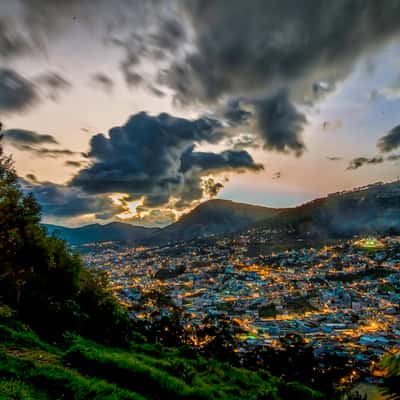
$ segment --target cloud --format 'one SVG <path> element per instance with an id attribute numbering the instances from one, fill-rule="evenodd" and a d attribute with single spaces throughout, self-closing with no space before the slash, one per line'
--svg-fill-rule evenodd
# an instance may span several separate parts
<path id="1" fill-rule="evenodd" d="M 400 124 L 392 129 L 384 136 L 379 139 L 377 145 L 380 151 L 385 153 L 397 149 L 400 145 Z"/>
<path id="2" fill-rule="evenodd" d="M 24 78 L 16 72 L 10 69 L 4 68 L 0 68 L 0 112 L 19 112 L 24 111 L 28 108 L 37 103 L 39 99 L 35 87 L 31 82 Z"/>
<path id="3" fill-rule="evenodd" d="M 388 99 L 393 99 L 400 98 L 400 74 L 390 85 L 379 90 L 378 89 L 378 93 Z"/>
<path id="4" fill-rule="evenodd" d="M 326 131 L 330 130 L 332 131 L 340 129 L 343 127 L 343 122 L 340 120 L 336 120 L 334 121 L 325 121 L 321 124 L 321 128 Z"/>
<path id="5" fill-rule="evenodd" d="M 275 151 L 283 153 L 293 153 L 297 156 L 301 156 L 306 149 L 306 147 L 302 137 L 303 131 L 308 122 L 306 116 L 296 108 L 296 107 L 291 101 L 287 90 L 281 90 L 270 96 L 258 98 L 248 98 L 232 99 L 225 104 L 222 109 L 217 110 L 216 115 L 226 121 L 229 126 L 235 129 L 236 133 L 245 130 L 253 134 L 242 134 L 231 140 L 233 143 L 237 143 L 237 148 L 241 148 L 250 147 L 257 148 L 261 142 L 265 150 Z"/>
<path id="6" fill-rule="evenodd" d="M 400 154 L 391 154 L 393 155 L 389 155 L 387 158 L 387 161 L 396 161 L 400 160 Z"/>
<path id="7" fill-rule="evenodd" d="M 150 36 L 151 40 L 151 44 L 157 48 L 168 51 L 172 53 L 177 51 L 181 43 L 185 41 L 187 37 L 186 31 L 182 23 L 177 19 L 173 18 L 169 18 L 162 21 L 158 28 L 158 31 Z"/>
<path id="8" fill-rule="evenodd" d="M 184 103 L 196 101 L 215 102 L 224 97 L 238 97 L 256 94 L 269 95 L 283 88 L 290 88 L 295 102 L 315 97 L 315 82 L 328 82 L 332 85 L 348 76 L 359 57 L 385 43 L 399 33 L 398 17 L 400 13 L 400 4 L 395 0 L 381 2 L 377 0 L 320 2 L 305 0 L 299 8 L 292 0 L 267 1 L 257 0 L 246 2 L 239 0 L 228 1 L 190 0 L 179 3 L 188 17 L 194 33 L 193 49 L 172 64 L 162 76 L 163 81 L 176 91 L 178 99 Z"/>
<path id="9" fill-rule="evenodd" d="M 307 99 L 311 104 L 313 100 L 318 100 L 335 91 L 336 89 L 336 85 L 334 81 L 317 81 L 312 84 L 312 94 L 313 94 L 312 98 Z"/>
<path id="10" fill-rule="evenodd" d="M 93 214 L 100 219 L 108 219 L 119 213 L 127 211 L 123 204 L 117 205 L 110 198 L 103 196 L 91 196 L 86 194 L 79 189 L 53 183 L 49 182 L 39 182 L 36 180 L 30 180 L 30 182 L 22 180 L 21 182 L 23 190 L 27 192 L 32 192 L 42 207 L 43 213 L 48 217 L 53 217 L 70 218 L 80 216 L 83 214 Z"/>
<path id="11" fill-rule="evenodd" d="M 56 101 L 61 93 L 65 91 L 71 89 L 72 85 L 68 80 L 59 74 L 54 72 L 49 72 L 38 76 L 35 78 L 35 82 L 46 90 L 48 97 L 54 101 Z"/>
<path id="12" fill-rule="evenodd" d="M 275 172 L 273 175 L 272 179 L 280 179 L 282 175 L 281 172 L 277 171 L 279 172 Z"/>
<path id="13" fill-rule="evenodd" d="M 67 149 L 59 149 L 39 148 L 31 148 L 25 150 L 30 151 L 34 153 L 35 155 L 45 157 L 56 158 L 65 156 L 76 155 L 77 153 L 71 150 Z"/>
<path id="14" fill-rule="evenodd" d="M 26 40 L 20 32 L 18 32 L 13 21 L 8 21 L 3 17 L 0 21 L 0 57 L 7 59 L 13 58 L 28 53 L 30 49 L 30 47 Z"/>
<path id="15" fill-rule="evenodd" d="M 296 156 L 302 155 L 306 148 L 302 137 L 302 133 L 307 122 L 305 115 L 298 111 L 290 101 L 286 91 L 282 91 L 271 97 L 260 100 L 254 101 L 256 126 L 263 141 L 265 149 L 286 153 L 290 152 L 294 152 Z"/>
<path id="16" fill-rule="evenodd" d="M 35 147 L 35 146 L 20 144 L 17 148 L 21 151 L 25 151 L 30 152 L 34 155 L 38 157 L 42 157 L 57 158 L 61 157 L 66 156 L 76 155 L 77 153 L 71 150 L 67 149 L 55 149 L 40 147 Z"/>
<path id="17" fill-rule="evenodd" d="M 383 157 L 379 156 L 369 158 L 365 157 L 358 157 L 351 160 L 347 168 L 347 170 L 355 170 L 365 165 L 375 165 L 383 163 L 385 161 Z"/>
<path id="18" fill-rule="evenodd" d="M 97 87 L 102 90 L 106 93 L 108 93 L 108 94 L 112 92 L 114 87 L 114 81 L 107 75 L 103 73 L 96 73 L 91 76 L 91 80 L 96 86 Z"/>
<path id="19" fill-rule="evenodd" d="M 121 68 L 123 72 L 125 81 L 127 85 L 129 88 L 137 86 L 143 83 L 144 82 L 144 78 L 137 72 L 133 70 L 132 69 L 130 65 L 123 62 L 122 64 L 121 62 Z"/>
<path id="20" fill-rule="evenodd" d="M 334 156 L 327 156 L 326 159 L 330 161 L 338 161 L 342 160 L 342 157 Z"/>
<path id="21" fill-rule="evenodd" d="M 210 175 L 230 172 L 259 171 L 263 166 L 255 163 L 250 155 L 245 151 L 226 150 L 220 153 L 204 152 L 195 152 L 195 146 L 202 143 L 217 144 L 224 140 L 227 134 L 217 120 L 205 117 L 193 120 L 177 118 L 165 113 L 155 116 L 151 116 L 144 112 L 132 115 L 125 125 L 110 129 L 108 137 L 100 133 L 92 138 L 87 156 L 93 163 L 76 174 L 70 184 L 90 193 L 127 193 L 132 200 L 143 199 L 143 206 L 149 208 L 164 206 L 174 200 L 182 207 L 202 198 L 206 190 L 202 184 L 203 178 Z"/>
<path id="22" fill-rule="evenodd" d="M 234 150 L 242 150 L 247 148 L 251 148 L 256 149 L 260 147 L 260 145 L 256 136 L 255 135 L 245 134 L 241 134 L 236 137 L 229 140 L 228 143 L 232 146 Z"/>
<path id="23" fill-rule="evenodd" d="M 30 173 L 31 174 L 27 174 L 25 178 L 30 182 L 36 183 L 37 181 L 38 183 L 38 180 L 36 176 L 34 174 Z"/>
<path id="24" fill-rule="evenodd" d="M 225 104 L 223 109 L 221 113 L 223 118 L 227 121 L 229 125 L 234 126 L 241 125 L 247 122 L 250 117 L 251 117 L 252 113 L 242 107 L 241 100 L 239 99 L 231 99 Z"/>
<path id="25" fill-rule="evenodd" d="M 71 83 L 59 74 L 54 72 L 49 72 L 41 75 L 36 78 L 37 83 L 42 84 L 42 85 L 55 90 L 70 88 L 72 85 Z"/>
<path id="26" fill-rule="evenodd" d="M 43 147 L 41 146 L 46 144 L 58 145 L 57 140 L 52 135 L 44 134 L 40 134 L 33 131 L 18 129 L 8 129 L 3 132 L 5 141 L 19 150 L 30 152 L 37 156 L 55 158 L 70 155 L 75 155 L 76 152 L 66 149 L 58 149 Z"/>
<path id="27" fill-rule="evenodd" d="M 79 168 L 83 166 L 83 163 L 79 161 L 67 160 L 64 164 L 69 167 L 72 167 Z"/>
<path id="28" fill-rule="evenodd" d="M 164 92 L 157 87 L 151 84 L 148 84 L 147 87 L 148 90 L 154 95 L 161 98 L 162 97 L 164 97 L 166 95 L 165 92 Z"/>
<path id="29" fill-rule="evenodd" d="M 212 178 L 207 178 L 203 180 L 203 188 L 206 195 L 210 197 L 215 197 L 224 186 L 223 183 L 216 181 Z"/>
<path id="30" fill-rule="evenodd" d="M 129 218 L 120 219 L 125 222 L 130 222 L 141 226 L 162 227 L 176 221 L 177 217 L 176 213 L 169 209 L 148 209 L 141 206 L 136 207 L 136 214 Z"/>
<path id="31" fill-rule="evenodd" d="M 53 144 L 57 145 L 58 143 L 54 136 L 46 134 L 40 134 L 33 131 L 26 130 L 22 129 L 10 129 L 3 131 L 4 139 L 15 147 L 18 148 L 28 145 L 32 145 Z"/>

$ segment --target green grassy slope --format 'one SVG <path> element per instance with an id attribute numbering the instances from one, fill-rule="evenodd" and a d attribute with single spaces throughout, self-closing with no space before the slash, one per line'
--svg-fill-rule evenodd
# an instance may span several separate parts
<path id="1" fill-rule="evenodd" d="M 157 345 L 132 343 L 130 351 L 114 348 L 108 348 L 79 337 L 71 337 L 61 348 L 44 342 L 26 326 L 16 321 L 6 307 L 0 307 L 0 399 L 46 400 L 51 399 L 105 399 L 109 400 L 126 399 L 134 400 L 153 399 L 205 399 L 229 399 L 266 400 L 299 398 L 304 400 L 322 398 L 319 394 L 299 384 L 283 382 L 263 371 L 255 372 L 233 367 L 214 360 L 204 359 L 193 351 L 167 348 Z"/>

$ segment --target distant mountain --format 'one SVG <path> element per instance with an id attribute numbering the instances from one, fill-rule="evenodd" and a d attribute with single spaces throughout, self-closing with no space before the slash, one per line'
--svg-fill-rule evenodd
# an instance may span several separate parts
<path id="1" fill-rule="evenodd" d="M 381 233 L 400 233 L 400 180 L 390 183 L 377 183 L 347 191 L 333 193 L 324 198 L 317 199 L 298 207 L 282 210 L 277 214 L 257 224 L 258 227 L 265 229 L 286 229 L 297 234 L 311 234 L 329 237 L 348 237 L 356 234 Z"/>
<path id="2" fill-rule="evenodd" d="M 113 222 L 105 225 L 93 224 L 76 228 L 71 228 L 54 225 L 49 224 L 45 225 L 49 234 L 57 233 L 57 235 L 71 244 L 78 245 L 91 242 L 116 241 L 130 243 L 132 244 L 141 242 L 159 231 L 161 228 L 150 228 L 138 226 L 117 222 Z"/>
<path id="3" fill-rule="evenodd" d="M 317 199 L 297 207 L 282 209 L 258 206 L 217 199 L 206 201 L 188 213 L 184 215 L 176 222 L 163 228 L 150 228 L 134 226 L 116 222 L 105 225 L 94 224 L 77 228 L 69 228 L 51 225 L 47 225 L 50 234 L 56 230 L 63 239 L 72 244 L 80 244 L 99 241 L 118 241 L 133 244 L 157 245 L 200 238 L 215 235 L 235 233 L 252 226 L 258 229 L 278 229 L 291 231 L 297 234 L 317 235 L 321 237 L 341 237 L 364 233 L 387 232 L 400 232 L 400 181 L 385 184 L 378 183 L 348 191 L 333 193 L 324 198 Z"/>
<path id="4" fill-rule="evenodd" d="M 237 231 L 256 222 L 277 214 L 280 209 L 276 209 L 233 202 L 233 201 L 215 199 L 204 202 L 187 214 L 183 215 L 178 221 L 164 228 L 148 228 L 135 226 L 128 224 L 116 222 L 105 225 L 96 224 L 75 228 L 71 228 L 53 225 L 46 225 L 50 234 L 56 231 L 59 236 L 71 244 L 82 244 L 91 242 L 114 241 L 119 241 L 128 243 L 157 245 L 172 242 L 189 240 L 198 237 L 203 237 L 215 234 L 228 233 Z"/>
<path id="5" fill-rule="evenodd" d="M 179 241 L 184 241 L 200 237 L 204 237 L 217 234 L 230 233 L 235 232 L 253 224 L 258 221 L 264 220 L 278 214 L 281 210 L 277 209 L 234 202 L 229 200 L 213 199 L 203 203 L 188 213 L 184 215 L 176 222 L 162 229 L 149 238 L 150 242 L 155 244 Z"/>

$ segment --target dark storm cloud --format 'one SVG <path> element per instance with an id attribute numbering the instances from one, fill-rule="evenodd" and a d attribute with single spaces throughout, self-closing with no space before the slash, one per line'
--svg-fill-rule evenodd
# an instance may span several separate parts
<path id="1" fill-rule="evenodd" d="M 37 156 L 55 158 L 77 154 L 69 149 L 58 149 L 43 147 L 41 146 L 50 144 L 53 145 L 58 145 L 57 140 L 52 135 L 44 134 L 40 134 L 32 131 L 20 129 L 10 129 L 3 132 L 5 141 L 21 151 L 25 151 L 30 152 Z"/>
<path id="2" fill-rule="evenodd" d="M 264 168 L 259 164 L 255 164 L 249 153 L 243 150 L 239 151 L 235 150 L 227 150 L 220 153 L 202 152 L 194 152 L 194 146 L 192 146 L 182 154 L 181 161 L 180 171 L 184 173 L 192 169 L 198 169 L 202 171 L 207 171 L 211 172 L 221 170 L 225 171 L 234 170 L 240 171 L 241 169 L 258 171 Z"/>
<path id="3" fill-rule="evenodd" d="M 203 195 L 202 178 L 212 173 L 222 173 L 226 171 L 242 172 L 248 170 L 256 171 L 263 167 L 255 163 L 247 152 L 228 150 L 220 153 L 202 152 L 194 152 L 194 146 L 203 143 L 215 144 L 221 142 L 227 135 L 218 121 L 208 118 L 192 120 L 177 118 L 165 113 L 155 116 L 150 116 L 143 112 L 131 117 L 125 125 L 112 128 L 109 132 L 109 138 L 100 133 L 92 138 L 87 156 L 93 159 L 93 163 L 79 172 L 72 180 L 70 184 L 90 193 L 110 193 L 115 192 L 128 193 L 132 199 L 144 198 L 144 207 L 154 207 L 167 204 L 173 196 L 183 204 L 200 199 Z"/>
<path id="4" fill-rule="evenodd" d="M 236 148 L 257 147 L 260 140 L 264 148 L 268 150 L 286 153 L 293 153 L 297 156 L 301 156 L 306 148 L 302 135 L 304 129 L 308 122 L 306 116 L 296 108 L 296 106 L 290 101 L 288 90 L 281 90 L 273 95 L 261 98 L 244 98 L 228 101 L 224 106 L 217 114 L 221 118 L 230 126 L 237 129 L 250 131 L 255 133 L 257 137 L 253 135 L 240 135 L 231 141 L 239 143 Z"/>
<path id="5" fill-rule="evenodd" d="M 19 146 L 30 145 L 55 144 L 59 144 L 56 140 L 52 135 L 44 134 L 40 134 L 36 132 L 22 129 L 9 129 L 4 131 L 3 130 L 4 139 L 15 147 L 19 148 Z"/>
<path id="6" fill-rule="evenodd" d="M 12 21 L 8 21 L 3 17 L 0 21 L 0 56 L 7 59 L 12 58 L 28 53 L 30 49 L 30 47 L 25 38 L 15 29 L 15 25 Z"/>
<path id="7" fill-rule="evenodd" d="M 377 146 L 381 152 L 389 152 L 396 149 L 400 146 L 400 125 L 399 125 L 390 130 L 388 134 L 380 138 L 377 144 Z"/>
<path id="8" fill-rule="evenodd" d="M 194 31 L 194 50 L 175 62 L 163 75 L 163 80 L 176 91 L 179 99 L 184 103 L 195 101 L 214 102 L 224 96 L 237 97 L 254 93 L 274 92 L 282 88 L 290 87 L 296 102 L 318 95 L 326 89 L 320 85 L 316 87 L 314 82 L 329 82 L 328 91 L 337 81 L 346 77 L 359 57 L 400 33 L 400 3 L 396 0 L 353 0 L 323 1 L 305 0 L 301 2 L 293 0 L 255 0 L 248 2 L 237 0 L 228 1 L 189 0 L 179 2 Z"/>
<path id="9" fill-rule="evenodd" d="M 91 76 L 91 80 L 96 86 L 102 90 L 107 93 L 111 93 L 114 87 L 114 81 L 107 75 L 103 73 L 96 73 Z"/>
<path id="10" fill-rule="evenodd" d="M 181 22 L 176 19 L 169 19 L 161 22 L 157 32 L 150 36 L 152 44 L 157 48 L 171 52 L 175 52 L 186 38 L 186 33 L 184 27 Z"/>
<path id="11" fill-rule="evenodd" d="M 304 151 L 306 147 L 303 141 L 302 134 L 304 128 L 307 123 L 305 115 L 298 111 L 290 101 L 286 91 L 282 91 L 271 97 L 261 100 L 254 101 L 255 113 L 255 121 L 260 135 L 263 141 L 265 149 L 288 153 L 293 152 L 296 156 L 300 156 Z"/>
<path id="12" fill-rule="evenodd" d="M 24 78 L 16 72 L 10 69 L 0 68 L 0 112 L 19 112 L 24 111 L 38 101 L 38 97 L 35 86 L 31 82 Z"/>
<path id="13" fill-rule="evenodd" d="M 41 206 L 45 215 L 51 217 L 78 217 L 84 214 L 95 214 L 98 219 L 106 219 L 110 218 L 116 214 L 125 211 L 124 207 L 115 205 L 108 197 L 91 196 L 84 193 L 79 188 L 72 188 L 64 185 L 60 185 L 49 182 L 43 182 L 33 181 L 27 182 L 22 180 L 22 187 L 25 191 L 33 193 Z"/>
<path id="14" fill-rule="evenodd" d="M 232 99 L 225 104 L 224 108 L 221 113 L 223 118 L 227 121 L 229 125 L 234 126 L 240 125 L 246 122 L 251 117 L 252 113 L 242 108 L 241 103 L 239 99 Z"/>
<path id="15" fill-rule="evenodd" d="M 369 158 L 365 157 L 358 157 L 351 160 L 347 168 L 347 170 L 355 170 L 365 165 L 374 165 L 383 163 L 385 161 L 383 157 L 379 156 Z"/>

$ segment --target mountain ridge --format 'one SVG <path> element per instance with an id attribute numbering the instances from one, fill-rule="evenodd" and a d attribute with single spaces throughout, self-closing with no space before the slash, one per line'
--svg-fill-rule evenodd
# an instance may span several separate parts
<path id="1" fill-rule="evenodd" d="M 222 199 L 213 199 L 202 203 L 189 212 L 181 216 L 179 220 L 162 228 L 153 228 L 138 226 L 120 222 L 113 222 L 104 225 L 94 224 L 76 228 L 70 228 L 53 225 L 47 225 L 50 234 L 58 230 L 61 237 L 71 244 L 80 244 L 99 241 L 120 241 L 133 244 L 159 245 L 216 235 L 234 233 L 253 226 L 260 227 L 291 227 L 301 231 L 313 231 L 329 235 L 347 235 L 392 228 L 400 228 L 400 181 L 385 183 L 379 182 L 350 190 L 330 194 L 325 197 L 317 198 L 296 207 L 286 208 L 275 208 L 248 204 Z"/>

